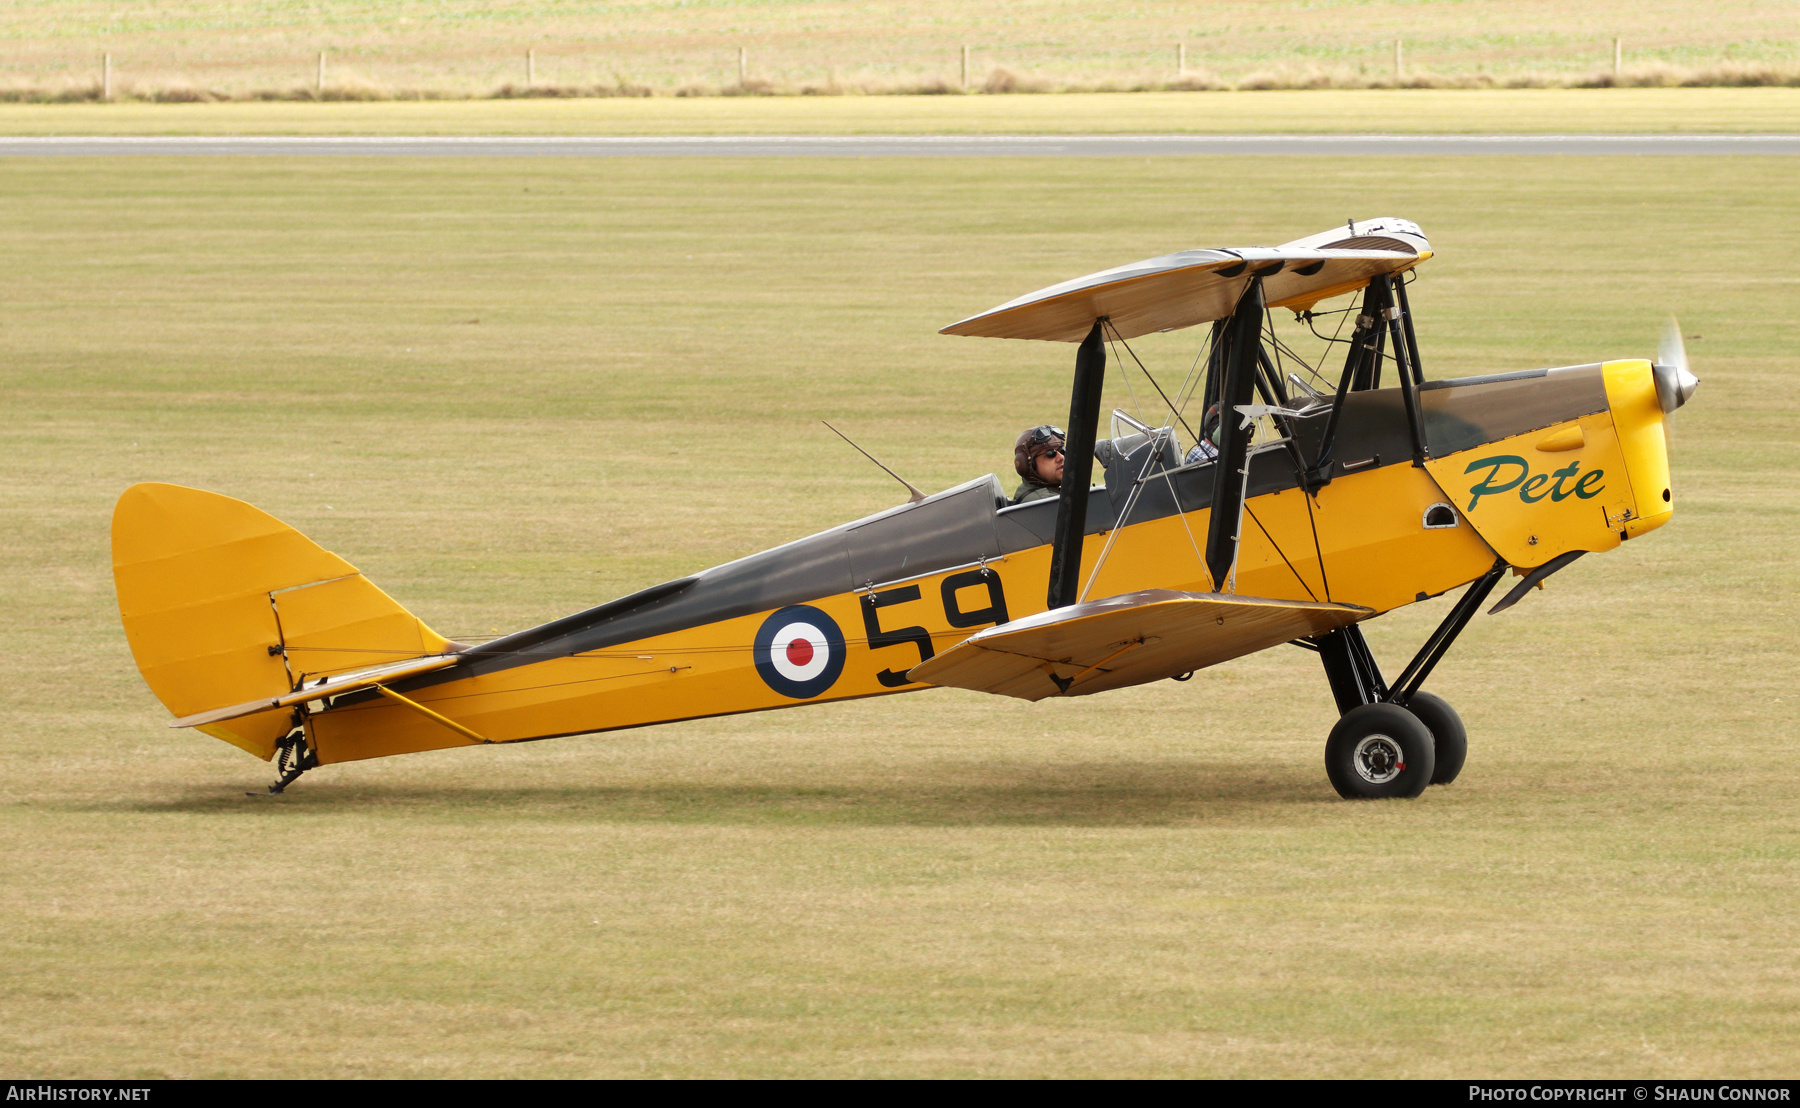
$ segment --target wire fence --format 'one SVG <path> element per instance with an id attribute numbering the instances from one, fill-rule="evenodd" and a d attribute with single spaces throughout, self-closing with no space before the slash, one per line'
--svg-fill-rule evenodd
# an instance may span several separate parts
<path id="1" fill-rule="evenodd" d="M 100 51 L 86 59 L 42 58 L 0 79 L 0 101 L 77 101 L 346 100 L 657 96 L 992 94 L 1094 91 L 1444 88 L 1800 86 L 1800 46 L 1780 39 L 1710 51 L 1683 44 L 1635 47 L 1622 37 L 1479 49 L 1440 40 L 1410 41 L 1398 35 L 1373 42 L 1298 43 L 1285 50 L 1219 52 L 1207 40 L 1113 45 L 1077 52 L 1055 44 L 991 47 L 969 42 L 902 54 L 849 42 L 822 48 L 705 45 L 682 50 L 636 51 L 546 45 L 508 51 L 438 51 L 410 57 L 397 48 L 321 50 L 301 56 L 196 56 Z"/>

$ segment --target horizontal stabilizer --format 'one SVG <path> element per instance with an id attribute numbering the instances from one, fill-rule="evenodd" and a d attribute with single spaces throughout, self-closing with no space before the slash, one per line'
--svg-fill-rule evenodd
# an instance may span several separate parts
<path id="1" fill-rule="evenodd" d="M 1374 614 L 1371 609 L 1350 605 L 1167 590 L 1146 590 L 1059 608 L 987 629 L 911 669 L 908 675 L 912 681 L 990 692 L 1035 701 L 1058 695 L 1082 695 L 1145 683 L 1190 672 L 1292 640 L 1338 629 Z"/>
<path id="2" fill-rule="evenodd" d="M 304 702 L 325 699 L 447 667 L 460 659 L 454 655 L 441 655 L 383 664 L 358 671 L 319 678 L 300 690 L 279 696 L 260 698 L 237 705 L 210 710 L 176 719 L 169 725 L 173 728 L 197 727 L 297 705 Z"/>

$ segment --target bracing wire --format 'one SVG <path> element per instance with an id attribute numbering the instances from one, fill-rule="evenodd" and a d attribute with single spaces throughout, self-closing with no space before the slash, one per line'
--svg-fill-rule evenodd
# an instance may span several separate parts
<path id="1" fill-rule="evenodd" d="M 1194 438 L 1194 432 L 1186 423 L 1180 411 L 1129 345 L 1108 319 L 1105 325 L 1131 357 L 1133 361 L 1159 395 L 1177 421 L 1187 430 L 1190 438 Z"/>
<path id="2" fill-rule="evenodd" d="M 1316 558 L 1321 576 L 1321 582 L 1327 602 L 1331 602 L 1331 593 L 1327 571 L 1318 535 L 1314 511 L 1315 499 L 1314 495 L 1306 495 L 1304 500 L 1307 510 L 1307 516 L 1312 535 Z"/>
<path id="3" fill-rule="evenodd" d="M 1209 357 L 1212 345 L 1212 336 L 1210 330 L 1197 349 L 1195 357 L 1186 376 L 1177 392 L 1177 407 L 1183 411 L 1191 401 L 1193 393 L 1204 382 L 1204 375 L 1199 370 Z"/>
<path id="4" fill-rule="evenodd" d="M 1121 376 L 1124 381 L 1131 398 L 1133 409 L 1139 419 L 1143 419 L 1145 408 L 1139 399 L 1131 382 L 1131 376 L 1129 372 L 1125 372 L 1125 365 L 1113 349 L 1114 343 L 1113 339 L 1109 337 L 1106 341 L 1111 359 L 1119 363 L 1121 367 Z"/>
<path id="5" fill-rule="evenodd" d="M 1125 505 L 1109 534 L 1101 553 L 1078 596 L 1077 602 L 1084 602 L 1108 559 L 1119 534 L 1128 524 L 1130 515 L 1138 501 L 1145 486 L 1144 479 L 1150 468 L 1157 460 L 1165 440 L 1164 432 L 1159 430 L 1153 437 L 1144 462 L 1134 481 Z"/>
<path id="6" fill-rule="evenodd" d="M 1287 557 L 1271 534 L 1264 526 L 1246 501 L 1245 506 L 1245 512 L 1249 516 L 1296 579 L 1312 599 L 1316 601 L 1317 597 L 1306 581 L 1293 564 Z"/>
<path id="7" fill-rule="evenodd" d="M 1170 491 L 1171 497 L 1177 510 L 1176 514 L 1181 522 L 1196 556 L 1197 562 L 1202 572 L 1207 570 L 1206 562 L 1187 520 L 1187 513 L 1180 500 L 1176 484 L 1166 471 L 1161 475 Z"/>
<path id="8" fill-rule="evenodd" d="M 1317 368 L 1311 364 L 1278 336 L 1272 336 L 1273 344 L 1278 349 L 1278 355 L 1284 355 L 1300 366 L 1316 382 L 1328 389 L 1336 388 L 1334 384 Z"/>

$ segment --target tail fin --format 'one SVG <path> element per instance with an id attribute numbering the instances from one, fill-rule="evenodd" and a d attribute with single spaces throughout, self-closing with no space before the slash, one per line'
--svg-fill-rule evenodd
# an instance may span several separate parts
<path id="1" fill-rule="evenodd" d="M 114 576 L 125 633 L 140 671 L 159 700 L 177 717 L 293 691 L 297 681 L 456 648 L 362 576 L 355 567 L 259 509 L 230 497 L 169 484 L 142 483 L 127 489 L 116 505 L 111 529 Z M 199 729 L 268 760 L 292 725 L 289 710 L 279 709 L 203 726 Z"/>

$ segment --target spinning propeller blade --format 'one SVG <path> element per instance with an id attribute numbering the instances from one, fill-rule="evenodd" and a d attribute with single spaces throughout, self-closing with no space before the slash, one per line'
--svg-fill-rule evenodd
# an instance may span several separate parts
<path id="1" fill-rule="evenodd" d="M 1698 384 L 1698 379 L 1690 370 L 1680 327 L 1675 317 L 1671 315 L 1659 345 L 1657 360 L 1652 369 L 1660 403 L 1665 414 L 1671 414 L 1691 398 Z"/>

